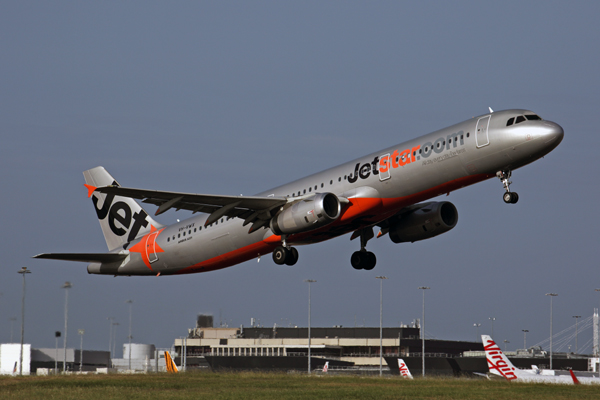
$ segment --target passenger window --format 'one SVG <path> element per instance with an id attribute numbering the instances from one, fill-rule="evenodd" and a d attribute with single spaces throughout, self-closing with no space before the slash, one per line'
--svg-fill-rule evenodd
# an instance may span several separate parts
<path id="1" fill-rule="evenodd" d="M 167 238 L 167 241 L 170 242 L 170 238 L 171 237 Z"/>
<path id="2" fill-rule="evenodd" d="M 321 188 L 325 187 L 324 186 L 324 183 L 321 183 Z"/>
<path id="3" fill-rule="evenodd" d="M 515 118 L 513 117 L 511 118 L 507 121 L 507 122 L 506 126 L 510 126 L 513 125 Z"/>
<path id="4" fill-rule="evenodd" d="M 469 131 L 466 135 L 466 136 L 468 139 L 470 135 Z"/>
<path id="5" fill-rule="evenodd" d="M 315 185 L 314 189 L 317 190 L 317 187 L 319 186 Z"/>
<path id="6" fill-rule="evenodd" d="M 312 191 L 312 187 L 310 187 L 309 190 L 310 193 Z"/>
<path id="7" fill-rule="evenodd" d="M 181 234 L 178 234 L 177 237 L 180 238 L 181 236 Z"/>
<path id="8" fill-rule="evenodd" d="M 525 117 L 523 116 L 518 116 L 516 119 L 515 125 L 516 124 L 517 124 L 525 121 Z"/>
<path id="9" fill-rule="evenodd" d="M 333 183 L 333 180 L 330 180 L 330 185 L 334 184 Z"/>
<path id="10" fill-rule="evenodd" d="M 304 189 L 303 192 L 303 194 L 306 194 L 306 189 Z"/>
<path id="11" fill-rule="evenodd" d="M 186 234 L 184 230 L 183 235 L 184 237 Z"/>

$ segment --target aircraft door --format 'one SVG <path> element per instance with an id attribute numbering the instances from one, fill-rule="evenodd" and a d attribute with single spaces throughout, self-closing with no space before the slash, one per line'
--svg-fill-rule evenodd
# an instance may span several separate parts
<path id="1" fill-rule="evenodd" d="M 386 153 L 388 154 L 381 155 L 380 158 L 379 165 L 376 167 L 379 168 L 379 175 L 380 181 L 383 181 L 388 179 L 392 176 L 390 174 L 391 166 L 390 153 Z M 384 170 L 386 171 L 381 171 Z"/>
<path id="2" fill-rule="evenodd" d="M 476 131 L 476 144 L 477 148 L 485 146 L 489 144 L 488 129 L 491 116 L 481 117 L 477 122 Z"/>
<path id="3" fill-rule="evenodd" d="M 156 252 L 156 239 L 160 231 L 155 231 L 147 236 L 146 249 L 146 254 L 149 261 L 151 263 L 158 261 L 158 256 Z"/>

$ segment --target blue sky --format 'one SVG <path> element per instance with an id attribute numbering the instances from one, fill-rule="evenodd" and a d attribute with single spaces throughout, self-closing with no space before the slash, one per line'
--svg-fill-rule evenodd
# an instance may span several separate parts
<path id="1" fill-rule="evenodd" d="M 77 346 L 76 329 L 86 329 L 85 348 L 108 349 L 109 316 L 118 320 L 117 343 L 126 342 L 128 317 L 127 299 L 133 299 L 133 341 L 167 347 L 193 327 L 197 313 L 211 313 L 230 326 L 249 325 L 253 316 L 265 326 L 307 323 L 307 286 L 303 279 L 317 279 L 312 288 L 314 326 L 379 324 L 379 275 L 389 276 L 384 285 L 384 325 L 393 326 L 421 317 L 421 286 L 431 286 L 426 295 L 428 336 L 446 339 L 474 340 L 474 323 L 481 323 L 480 333 L 491 333 L 490 317 L 495 317 L 494 337 L 514 348 L 522 342 L 522 329 L 529 329 L 528 344 L 540 342 L 549 336 L 549 299 L 543 294 L 554 291 L 554 331 L 574 325 L 573 315 L 589 316 L 600 305 L 598 264 L 599 141 L 596 118 L 600 89 L 598 74 L 600 29 L 596 21 L 600 6 L 594 2 L 522 1 L 517 2 L 427 1 L 414 4 L 399 2 L 154 2 L 150 1 L 54 2 L 7 1 L 0 8 L 0 166 L 2 173 L 0 232 L 4 256 L 0 261 L 0 342 L 10 340 L 10 318 L 15 316 L 14 335 L 20 326 L 21 266 L 27 266 L 26 341 L 37 347 L 54 347 L 54 330 L 63 330 L 64 281 L 71 281 L 69 346 Z M 102 252 L 107 249 L 84 186 L 82 171 L 102 164 L 123 186 L 186 192 L 236 195 L 252 194 L 487 112 L 489 105 L 494 109 L 528 108 L 565 129 L 563 144 L 543 159 L 514 173 L 512 189 L 520 193 L 519 205 L 509 207 L 502 202 L 502 184 L 495 179 L 449 194 L 461 217 L 454 231 L 421 243 L 395 245 L 385 237 L 368 243 L 379 259 L 374 271 L 354 271 L 348 260 L 359 245 L 347 236 L 300 249 L 300 261 L 293 268 L 276 266 L 269 257 L 216 272 L 179 277 L 112 277 L 88 275 L 84 264 L 30 259 L 40 252 Z M 169 211 L 159 219 L 167 224 L 191 214 Z M 579 336 L 580 347 L 592 337 L 590 328 Z"/>

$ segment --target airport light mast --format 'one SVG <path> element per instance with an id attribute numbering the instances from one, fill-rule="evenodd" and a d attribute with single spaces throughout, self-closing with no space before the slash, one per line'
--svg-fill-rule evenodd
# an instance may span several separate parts
<path id="1" fill-rule="evenodd" d="M 20 274 L 22 274 L 23 278 L 22 301 L 22 313 L 21 334 L 20 347 L 19 370 L 19 375 L 22 375 L 23 352 L 24 340 L 24 331 L 25 309 L 25 296 L 26 288 L 25 279 L 25 275 L 32 272 L 25 267 L 21 267 L 23 268 L 17 272 Z"/>
<path id="2" fill-rule="evenodd" d="M 578 354 L 578 319 L 582 317 L 580 315 L 576 315 L 572 317 L 575 318 L 576 322 L 576 349 L 575 354 Z"/>
<path id="3" fill-rule="evenodd" d="M 383 353 L 382 352 L 382 315 L 383 293 L 383 280 L 389 279 L 387 277 L 383 276 L 377 276 L 376 279 L 380 279 L 380 364 L 379 373 L 380 377 L 381 377 L 383 373 L 382 362 Z"/>
<path id="4" fill-rule="evenodd" d="M 64 350 L 63 369 L 63 373 L 66 373 L 67 369 L 66 365 L 67 357 L 67 342 L 68 314 L 68 292 L 71 287 L 72 289 L 72 284 L 68 281 L 63 284 L 62 288 L 65 289 L 65 319 L 64 340 L 63 342 L 64 346 Z"/>
<path id="5" fill-rule="evenodd" d="M 423 286 L 418 288 L 418 289 L 423 290 L 423 303 L 422 314 L 421 329 L 422 349 L 422 376 L 425 377 L 425 291 L 431 288 L 429 287 Z"/>
<path id="6" fill-rule="evenodd" d="M 530 330 L 523 329 L 522 331 L 524 334 L 524 349 L 527 350 L 526 343 L 526 333 L 530 332 L 528 331 Z"/>
<path id="7" fill-rule="evenodd" d="M 131 350 L 132 332 L 132 305 L 133 301 L 131 300 L 127 300 L 126 303 L 129 304 L 129 333 L 128 337 L 129 341 L 129 354 L 128 358 L 129 360 L 128 367 L 131 372 L 131 354 L 132 348 Z"/>
<path id="8" fill-rule="evenodd" d="M 553 360 L 553 336 L 553 322 L 552 317 L 553 319 L 552 302 L 552 298 L 558 296 L 558 294 L 556 293 L 546 293 L 546 296 L 550 296 L 550 369 L 554 368 L 553 367 L 552 358 Z"/>
<path id="9" fill-rule="evenodd" d="M 304 282 L 308 283 L 308 373 L 310 376 L 311 372 L 311 283 L 313 283 L 317 282 L 316 280 L 306 279 L 308 280 L 304 280 Z"/>

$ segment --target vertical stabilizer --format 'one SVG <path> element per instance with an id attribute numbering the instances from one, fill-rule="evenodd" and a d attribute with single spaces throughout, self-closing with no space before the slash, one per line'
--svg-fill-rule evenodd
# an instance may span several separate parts
<path id="1" fill-rule="evenodd" d="M 503 353 L 498 345 L 493 340 L 489 335 L 482 335 L 482 340 L 490 373 L 502 376 L 509 380 L 517 380 L 518 370 Z"/>
<path id="2" fill-rule="evenodd" d="M 164 351 L 164 355 L 167 372 L 173 373 L 177 373 L 178 369 L 169 352 L 168 351 Z"/>
<path id="3" fill-rule="evenodd" d="M 126 248 L 128 244 L 137 237 L 151 232 L 155 227 L 157 229 L 163 226 L 152 219 L 144 209 L 133 199 L 114 195 L 115 194 L 105 194 L 94 192 L 95 188 L 107 186 L 120 186 L 117 182 L 103 167 L 100 166 L 83 172 L 89 197 L 91 198 L 103 232 L 109 251 L 122 247 Z"/>
<path id="4" fill-rule="evenodd" d="M 408 379 L 413 379 L 413 377 L 411 373 L 403 359 L 399 358 L 398 359 L 399 372 L 402 377 Z"/>

